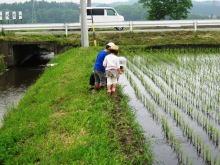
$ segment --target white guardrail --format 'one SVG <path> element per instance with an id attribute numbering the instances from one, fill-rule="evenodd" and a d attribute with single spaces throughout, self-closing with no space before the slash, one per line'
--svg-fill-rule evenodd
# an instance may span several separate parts
<path id="1" fill-rule="evenodd" d="M 175 29 L 185 28 L 189 28 L 192 30 L 197 31 L 197 29 L 201 26 L 202 28 L 211 27 L 220 28 L 220 20 L 165 20 L 161 21 L 131 21 L 119 22 L 99 23 L 94 23 L 95 28 L 100 28 L 121 27 L 128 27 L 130 31 L 136 31 L 135 27 L 147 27 L 153 29 L 159 28 L 166 27 L 166 29 L 172 29 L 177 28 Z M 68 30 L 75 29 L 80 29 L 81 27 L 81 23 L 52 23 L 46 24 L 47 23 L 43 24 L 1 24 L 0 27 L 0 31 L 4 30 L 5 31 L 13 31 L 32 30 L 30 31 L 39 30 L 65 30 L 65 34 L 68 35 Z M 91 23 L 88 23 L 88 28 L 91 28 Z"/>

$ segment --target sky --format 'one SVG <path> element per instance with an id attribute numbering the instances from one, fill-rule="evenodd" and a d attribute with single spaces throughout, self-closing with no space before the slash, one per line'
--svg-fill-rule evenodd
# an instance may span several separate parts
<path id="1" fill-rule="evenodd" d="M 119 2 L 126 1 L 128 0 L 106 0 L 108 1 L 104 0 L 91 0 L 93 4 L 94 2 L 99 3 L 107 3 L 105 4 L 110 3 L 117 2 L 121 1 Z M 0 3 L 10 3 L 19 2 L 23 2 L 21 3 L 28 1 L 32 1 L 30 0 L 0 0 Z M 59 2 L 71 2 L 80 3 L 80 0 L 44 0 L 48 2 L 54 1 Z M 206 1 L 204 0 L 195 0 L 198 1 Z M 39 0 L 34 0 L 37 1 Z M 218 1 L 220 0 L 215 0 Z"/>

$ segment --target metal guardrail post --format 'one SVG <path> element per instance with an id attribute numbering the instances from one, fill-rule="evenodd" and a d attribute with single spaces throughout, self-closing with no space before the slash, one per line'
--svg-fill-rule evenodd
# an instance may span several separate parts
<path id="1" fill-rule="evenodd" d="M 64 23 L 65 29 L 65 33 L 67 37 L 68 35 L 68 24 L 66 23 Z"/>
<path id="2" fill-rule="evenodd" d="M 194 31 L 197 31 L 197 21 L 195 19 L 193 23 L 194 27 Z"/>
<path id="3" fill-rule="evenodd" d="M 131 21 L 129 22 L 130 32 L 134 31 L 133 30 L 133 22 Z"/>

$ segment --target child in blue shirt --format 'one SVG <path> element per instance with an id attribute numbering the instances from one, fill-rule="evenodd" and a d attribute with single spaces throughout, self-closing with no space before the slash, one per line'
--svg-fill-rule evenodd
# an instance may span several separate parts
<path id="1" fill-rule="evenodd" d="M 94 71 L 95 85 L 95 89 L 97 89 L 97 90 L 104 87 L 105 85 L 106 87 L 105 67 L 104 69 L 103 62 L 105 57 L 110 53 L 109 50 L 110 47 L 116 45 L 112 42 L 109 42 L 106 46 L 104 50 L 100 51 L 97 56 L 96 59 L 94 67 Z"/>

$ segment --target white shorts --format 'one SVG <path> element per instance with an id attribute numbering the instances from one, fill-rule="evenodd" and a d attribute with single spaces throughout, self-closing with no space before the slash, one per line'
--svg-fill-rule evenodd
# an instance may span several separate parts
<path id="1" fill-rule="evenodd" d="M 107 85 L 117 84 L 117 78 L 112 76 L 113 77 L 107 77 Z"/>

